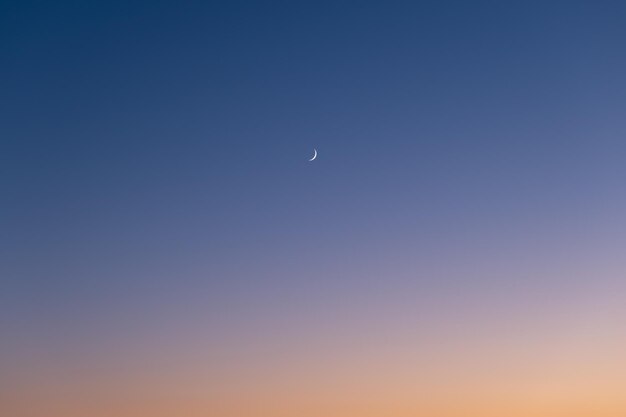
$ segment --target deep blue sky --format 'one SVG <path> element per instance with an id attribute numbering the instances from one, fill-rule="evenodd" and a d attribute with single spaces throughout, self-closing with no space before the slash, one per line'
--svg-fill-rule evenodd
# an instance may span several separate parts
<path id="1" fill-rule="evenodd" d="M 456 288 L 500 286 L 509 289 L 507 274 L 488 272 L 491 262 L 512 273 L 544 261 L 550 252 L 561 260 L 597 252 L 623 241 L 626 161 L 626 3 L 617 1 L 468 2 L 254 2 L 32 2 L 2 2 L 0 9 L 0 296 L 10 332 L 35 334 L 52 321 L 72 335 L 85 323 L 97 334 L 114 306 L 113 328 L 131 317 L 133 309 L 170 311 L 186 304 L 209 305 L 206 316 L 218 322 L 258 313 L 253 302 L 281 305 L 287 311 L 309 301 L 311 311 L 324 310 L 324 299 L 349 298 L 363 289 L 382 292 L 391 306 L 396 295 L 417 285 L 421 302 Z M 488 270 L 472 283 L 464 271 L 479 265 Z M 559 287 L 568 274 L 552 275 L 548 288 Z M 537 283 L 529 292 L 543 293 L 550 290 Z M 320 152 L 317 161 L 308 163 L 314 147 Z"/>

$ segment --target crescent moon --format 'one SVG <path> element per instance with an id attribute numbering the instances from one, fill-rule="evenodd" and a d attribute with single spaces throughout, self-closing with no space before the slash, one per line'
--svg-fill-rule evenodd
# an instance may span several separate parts
<path id="1" fill-rule="evenodd" d="M 317 151 L 318 150 L 314 149 L 314 154 L 312 158 L 308 160 L 311 161 L 312 161 L 316 159 L 317 157 Z"/>

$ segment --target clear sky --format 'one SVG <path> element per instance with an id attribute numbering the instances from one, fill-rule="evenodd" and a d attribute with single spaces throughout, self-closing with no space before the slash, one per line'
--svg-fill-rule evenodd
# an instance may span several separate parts
<path id="1" fill-rule="evenodd" d="M 15 417 L 144 416 L 299 417 L 626 416 L 626 325 L 626 3 L 619 1 L 244 2 L 163 2 L 159 1 L 55 2 L 3 1 L 0 5 L 0 414 Z"/>

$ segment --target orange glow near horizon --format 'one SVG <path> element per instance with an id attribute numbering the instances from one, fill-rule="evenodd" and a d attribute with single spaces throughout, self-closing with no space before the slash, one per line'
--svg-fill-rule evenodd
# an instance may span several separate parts
<path id="1" fill-rule="evenodd" d="M 434 328 L 427 328 L 409 319 L 401 323 L 387 318 L 370 327 L 327 322 L 297 332 L 240 338 L 237 346 L 231 339 L 222 346 L 189 335 L 167 348 L 147 345 L 120 360 L 119 353 L 101 354 L 100 358 L 59 358 L 55 364 L 48 360 L 28 374 L 23 363 L 10 377 L 11 384 L 3 389 L 3 414 L 14 416 L 45 415 L 49 417 L 110 416 L 122 417 L 171 415 L 237 417 L 252 415 L 264 417 L 315 416 L 339 417 L 490 416 L 568 416 L 618 417 L 626 414 L 626 397 L 624 393 L 626 366 L 620 346 L 626 346 L 626 332 L 619 320 L 625 312 L 616 305 L 607 305 L 604 310 L 596 306 L 546 316 L 512 317 L 459 316 Z"/>

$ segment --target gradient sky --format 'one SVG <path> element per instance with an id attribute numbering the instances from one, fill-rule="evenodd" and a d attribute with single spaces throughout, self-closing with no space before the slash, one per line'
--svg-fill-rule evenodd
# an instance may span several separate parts
<path id="1" fill-rule="evenodd" d="M 626 55 L 626 5 L 621 1 L 257 2 L 49 2 L 7 1 L 0 3 L 0 414 L 15 417 L 143 416 L 306 417 L 626 416 Z M 316 147 L 318 160 L 307 162 Z"/>

